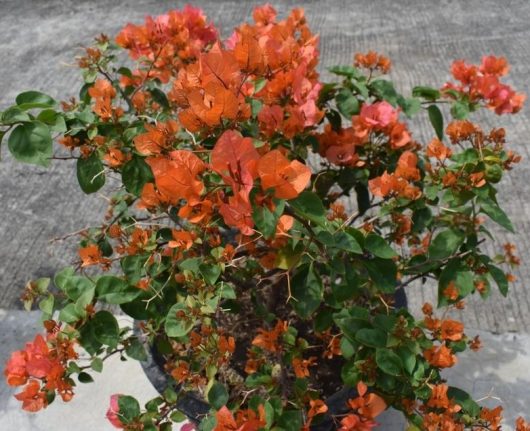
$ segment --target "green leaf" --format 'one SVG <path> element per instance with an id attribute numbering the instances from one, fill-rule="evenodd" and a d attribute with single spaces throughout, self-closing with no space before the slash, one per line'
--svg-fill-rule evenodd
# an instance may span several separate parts
<path id="1" fill-rule="evenodd" d="M 91 362 L 91 367 L 94 371 L 98 372 L 102 372 L 103 368 L 103 360 L 99 357 L 95 357 Z"/>
<path id="2" fill-rule="evenodd" d="M 165 330 L 166 334 L 170 337 L 181 337 L 187 335 L 192 329 L 195 323 L 195 319 L 189 316 L 189 311 L 185 304 L 177 303 L 172 306 L 167 315 L 165 323 Z"/>
<path id="3" fill-rule="evenodd" d="M 390 259 L 398 255 L 387 242 L 385 239 L 375 234 L 371 233 L 366 237 L 364 246 L 368 251 L 372 253 L 376 256 L 385 259 Z"/>
<path id="4" fill-rule="evenodd" d="M 474 417 L 479 416 L 481 410 L 480 406 L 476 403 L 468 393 L 458 388 L 453 387 L 449 387 L 447 393 L 448 399 L 454 399 L 456 403 L 462 407 L 465 412 Z"/>
<path id="5" fill-rule="evenodd" d="M 392 82 L 382 79 L 378 79 L 373 81 L 370 85 L 371 88 L 377 97 L 388 102 L 395 107 L 396 107 L 398 103 L 399 95 L 396 91 Z"/>
<path id="6" fill-rule="evenodd" d="M 383 292 L 388 293 L 393 293 L 397 284 L 397 269 L 396 265 L 393 261 L 388 259 L 374 258 L 363 263 L 368 272 L 371 279 L 377 288 Z"/>
<path id="7" fill-rule="evenodd" d="M 444 123 L 443 116 L 438 106 L 434 105 L 430 105 L 428 108 L 428 116 L 431 123 L 434 129 L 439 140 L 443 140 L 444 132 Z"/>
<path id="8" fill-rule="evenodd" d="M 145 162 L 144 158 L 135 155 L 132 159 L 123 166 L 122 173 L 122 181 L 127 191 L 132 194 L 138 197 L 140 196 L 145 184 L 154 181 L 154 178 L 150 166 Z"/>
<path id="9" fill-rule="evenodd" d="M 505 273 L 500 269 L 494 265 L 491 264 L 487 265 L 491 276 L 496 283 L 498 287 L 501 294 L 506 297 L 509 289 L 508 280 Z"/>
<path id="10" fill-rule="evenodd" d="M 303 423 L 301 411 L 297 410 L 285 410 L 278 420 L 277 424 L 279 428 L 288 431 L 299 431 L 302 427 Z"/>
<path id="11" fill-rule="evenodd" d="M 35 108 L 48 108 L 53 106 L 57 103 L 54 99 L 47 95 L 43 93 L 36 91 L 28 91 L 19 94 L 15 100 L 20 109 L 25 110 Z"/>
<path id="12" fill-rule="evenodd" d="M 513 225 L 511 221 L 507 215 L 500 207 L 500 206 L 491 199 L 478 199 L 477 202 L 480 206 L 480 210 L 487 215 L 494 221 L 509 231 L 514 233 L 514 229 Z"/>
<path id="13" fill-rule="evenodd" d="M 202 263 L 199 267 L 200 272 L 206 282 L 211 285 L 214 285 L 221 273 L 221 267 L 217 264 L 210 264 Z"/>
<path id="14" fill-rule="evenodd" d="M 93 331 L 96 340 L 102 344 L 107 345 L 112 348 L 115 348 L 118 344 L 120 338 L 119 335 L 119 327 L 116 318 L 109 312 L 105 310 L 98 311 L 89 323 L 92 327 Z"/>
<path id="15" fill-rule="evenodd" d="M 353 298 L 358 292 L 359 286 L 359 279 L 358 275 L 356 271 L 351 265 L 347 265 L 345 269 L 346 274 L 345 275 L 344 280 L 340 283 L 333 282 L 331 285 L 332 292 L 335 299 L 340 302 Z"/>
<path id="16" fill-rule="evenodd" d="M 92 299 L 94 294 L 94 285 L 92 281 L 85 277 L 75 275 L 73 268 L 67 267 L 56 274 L 54 278 L 54 284 L 67 295 L 70 300 L 75 301 L 79 300 L 83 295 L 86 299 L 88 297 L 89 303 Z"/>
<path id="17" fill-rule="evenodd" d="M 346 251 L 357 254 L 362 254 L 363 252 L 361 247 L 355 238 L 347 232 L 340 231 L 335 233 L 333 237 L 334 241 L 334 247 Z"/>
<path id="18" fill-rule="evenodd" d="M 149 255 L 135 255 L 131 256 L 126 256 L 120 260 L 120 265 L 130 284 L 135 284 L 145 275 L 146 271 L 146 265 Z"/>
<path id="19" fill-rule="evenodd" d="M 329 69 L 330 72 L 336 75 L 343 76 L 350 78 L 357 78 L 361 76 L 361 74 L 358 69 L 352 66 L 348 66 L 343 65 L 339 66 L 334 66 L 330 68 Z"/>
<path id="20" fill-rule="evenodd" d="M 417 86 L 412 89 L 412 95 L 415 97 L 420 97 L 424 99 L 431 100 L 433 101 L 438 99 L 442 96 L 439 90 L 431 87 L 425 86 Z"/>
<path id="21" fill-rule="evenodd" d="M 278 222 L 279 218 L 283 212 L 285 201 L 281 200 L 277 204 L 274 212 L 270 211 L 266 206 L 262 206 L 254 205 L 252 215 L 254 221 L 259 232 L 262 233 L 265 238 L 270 238 L 274 236 Z"/>
<path id="22" fill-rule="evenodd" d="M 47 167 L 52 156 L 52 140 L 50 132 L 46 125 L 38 121 L 18 125 L 10 134 L 8 140 L 8 147 L 14 158 L 20 161 Z"/>
<path id="23" fill-rule="evenodd" d="M 445 306 L 448 302 L 447 298 L 443 294 L 445 290 L 451 282 L 453 282 L 458 291 L 459 297 L 465 297 L 473 291 L 474 287 L 474 273 L 470 271 L 466 264 L 456 257 L 448 262 L 440 274 L 438 292 L 438 306 Z"/>
<path id="24" fill-rule="evenodd" d="M 128 284 L 125 280 L 111 275 L 105 275 L 107 276 L 102 276 L 97 280 L 96 287 L 96 292 L 99 299 L 111 304 L 122 304 L 130 302 L 137 298 L 142 292 L 141 290 Z"/>
<path id="25" fill-rule="evenodd" d="M 90 355 L 94 355 L 98 353 L 99 349 L 102 347 L 102 343 L 96 339 L 94 331 L 94 327 L 91 320 L 88 320 L 84 325 L 80 327 L 79 332 L 80 336 L 79 337 L 79 341 L 81 345 Z"/>
<path id="26" fill-rule="evenodd" d="M 438 234 L 431 243 L 429 247 L 429 258 L 435 260 L 442 260 L 454 254 L 459 248 L 465 240 L 465 234 L 459 230 L 455 229 L 449 229 Z"/>
<path id="27" fill-rule="evenodd" d="M 289 204 L 297 214 L 320 225 L 326 225 L 326 210 L 320 198 L 315 193 L 308 191 L 303 191 L 296 199 L 289 201 Z"/>
<path id="28" fill-rule="evenodd" d="M 39 302 L 39 308 L 44 314 L 45 315 L 51 317 L 51 316 L 53 312 L 55 299 L 53 295 L 52 294 L 48 294 L 48 296 L 47 296 Z"/>
<path id="29" fill-rule="evenodd" d="M 399 98 L 398 101 L 399 106 L 400 106 L 405 114 L 408 118 L 412 118 L 415 114 L 419 112 L 421 108 L 421 102 L 419 99 L 415 98 L 411 98 L 407 99 L 403 98 Z"/>
<path id="30" fill-rule="evenodd" d="M 387 341 L 387 333 L 379 329 L 374 329 L 367 328 L 361 329 L 355 334 L 355 339 L 360 343 L 369 347 L 382 348 L 386 347 Z"/>
<path id="31" fill-rule="evenodd" d="M 129 343 L 125 350 L 126 354 L 133 359 L 140 361 L 146 361 L 148 358 L 148 356 L 145 348 L 141 341 L 137 338 L 131 338 L 127 339 Z"/>
<path id="32" fill-rule="evenodd" d="M 18 106 L 13 106 L 8 108 L 1 114 L 0 119 L 0 123 L 5 124 L 14 124 L 20 122 L 28 122 L 32 120 L 28 113 L 24 112 Z"/>
<path id="33" fill-rule="evenodd" d="M 321 279 L 314 270 L 313 265 L 304 265 L 299 267 L 297 272 L 291 281 L 291 293 L 293 297 L 291 304 L 298 315 L 303 318 L 309 318 L 314 311 L 318 308 L 322 300 L 323 294 L 323 287 Z"/>
<path id="34" fill-rule="evenodd" d="M 352 116 L 358 114 L 360 109 L 360 105 L 358 100 L 348 88 L 342 88 L 338 93 L 335 98 L 338 110 L 345 117 L 351 119 Z"/>
<path id="35" fill-rule="evenodd" d="M 148 90 L 150 93 L 152 97 L 152 99 L 164 109 L 169 109 L 170 106 L 169 103 L 167 96 L 163 91 L 158 88 L 153 88 Z"/>
<path id="36" fill-rule="evenodd" d="M 400 357 L 395 353 L 391 350 L 387 349 L 376 349 L 376 363 L 378 367 L 384 372 L 389 375 L 398 376 L 402 374 L 403 368 L 403 363 Z"/>
<path id="37" fill-rule="evenodd" d="M 94 381 L 91 375 L 85 372 L 82 372 L 78 374 L 78 378 L 79 382 L 84 383 L 90 383 L 94 382 Z"/>
<path id="38" fill-rule="evenodd" d="M 214 382 L 207 395 L 208 401 L 212 407 L 218 410 L 222 407 L 225 406 L 229 399 L 229 395 L 224 385 L 218 382 Z"/>
<path id="39" fill-rule="evenodd" d="M 79 158 L 77 161 L 77 176 L 79 184 L 82 190 L 87 194 L 96 193 L 105 183 L 105 173 L 103 164 L 95 151 L 87 158 Z"/>
<path id="40" fill-rule="evenodd" d="M 83 311 L 79 311 L 75 304 L 70 303 L 65 306 L 59 313 L 59 320 L 66 323 L 73 323 L 85 317 L 86 313 Z"/>
<path id="41" fill-rule="evenodd" d="M 457 101 L 452 104 L 452 105 L 450 110 L 451 114 L 455 119 L 462 120 L 467 118 L 469 114 L 470 111 L 469 104 L 461 101 Z"/>
<path id="42" fill-rule="evenodd" d="M 137 418 L 141 414 L 139 402 L 133 397 L 124 395 L 120 395 L 118 399 L 119 413 L 120 420 L 124 420 L 125 424 L 131 422 Z"/>

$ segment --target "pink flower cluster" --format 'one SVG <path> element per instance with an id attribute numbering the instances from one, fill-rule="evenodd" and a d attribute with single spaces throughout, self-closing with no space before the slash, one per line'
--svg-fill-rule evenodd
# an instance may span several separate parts
<path id="1" fill-rule="evenodd" d="M 464 60 L 458 60 L 452 63 L 451 71 L 453 76 L 461 84 L 447 83 L 442 89 L 447 97 L 455 97 L 448 90 L 453 90 L 465 96 L 473 103 L 477 103 L 481 101 L 485 101 L 488 108 L 492 109 L 497 115 L 506 114 L 513 114 L 517 112 L 521 109 L 526 98 L 524 94 L 515 92 L 510 86 L 501 82 L 499 78 L 507 74 L 509 70 L 509 66 L 506 59 L 502 57 L 488 56 L 484 56 L 480 65 L 467 64 Z"/>

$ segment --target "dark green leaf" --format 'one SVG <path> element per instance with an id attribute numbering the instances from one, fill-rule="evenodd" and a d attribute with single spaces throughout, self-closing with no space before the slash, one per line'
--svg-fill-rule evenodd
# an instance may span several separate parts
<path id="1" fill-rule="evenodd" d="M 377 288 L 383 292 L 388 293 L 394 293 L 397 282 L 397 269 L 396 265 L 392 260 L 386 259 L 374 258 L 363 263 L 367 270 L 371 279 Z"/>
<path id="2" fill-rule="evenodd" d="M 270 238 L 274 236 L 279 218 L 283 212 L 285 201 L 281 200 L 277 204 L 274 212 L 271 211 L 265 206 L 254 205 L 253 210 L 252 216 L 257 228 L 259 232 L 263 234 L 265 238 Z"/>
<path id="3" fill-rule="evenodd" d="M 168 99 L 166 95 L 163 91 L 158 88 L 154 88 L 147 90 L 151 93 L 152 99 L 164 109 L 169 109 L 170 105 Z"/>
<path id="4" fill-rule="evenodd" d="M 360 343 L 369 347 L 382 348 L 386 347 L 387 341 L 387 333 L 379 329 L 373 329 L 368 328 L 364 329 L 360 329 L 355 335 L 355 339 Z"/>
<path id="5" fill-rule="evenodd" d="M 320 225 L 326 224 L 326 210 L 320 198 L 315 193 L 308 191 L 303 191 L 296 199 L 289 201 L 290 205 L 297 214 L 314 222 Z"/>
<path id="6" fill-rule="evenodd" d="M 154 178 L 150 166 L 145 162 L 144 158 L 135 155 L 132 159 L 123 166 L 122 173 L 122 181 L 127 191 L 132 194 L 138 197 L 140 196 L 145 184 L 154 181 Z"/>
<path id="7" fill-rule="evenodd" d="M 20 109 L 25 110 L 35 108 L 46 108 L 54 106 L 57 102 L 49 96 L 43 93 L 36 91 L 28 91 L 19 94 L 16 98 L 16 102 Z"/>
<path id="8" fill-rule="evenodd" d="M 91 375 L 85 372 L 82 372 L 78 374 L 78 378 L 79 382 L 84 383 L 90 383 L 94 381 Z"/>
<path id="9" fill-rule="evenodd" d="M 421 108 L 421 102 L 419 99 L 415 98 L 411 98 L 407 99 L 403 98 L 399 98 L 398 101 L 399 106 L 400 106 L 405 114 L 408 118 L 412 118 L 415 114 L 419 112 Z"/>
<path id="10" fill-rule="evenodd" d="M 349 119 L 354 115 L 358 114 L 360 109 L 360 105 L 358 100 L 348 88 L 342 88 L 338 93 L 335 98 L 338 110 L 345 117 Z"/>
<path id="11" fill-rule="evenodd" d="M 443 140 L 444 132 L 444 125 L 443 116 L 438 106 L 434 105 L 430 105 L 428 108 L 428 113 L 429 119 L 437 135 L 438 139 Z"/>
<path id="12" fill-rule="evenodd" d="M 363 252 L 361 247 L 357 241 L 355 237 L 346 232 L 340 231 L 333 236 L 334 240 L 334 247 L 343 250 L 353 253 L 358 254 L 362 254 Z"/>
<path id="13" fill-rule="evenodd" d="M 361 76 L 361 74 L 358 69 L 352 66 L 348 66 L 343 65 L 339 66 L 334 66 L 330 68 L 329 69 L 330 72 L 336 75 L 343 76 L 350 78 L 357 78 Z"/>
<path id="14" fill-rule="evenodd" d="M 125 280 L 111 275 L 107 275 L 105 276 L 101 276 L 97 281 L 96 286 L 96 290 L 98 298 L 110 304 L 123 304 L 131 301 L 138 297 L 142 292 L 141 290 L 128 284 Z"/>
<path id="15" fill-rule="evenodd" d="M 305 265 L 298 268 L 297 272 L 291 281 L 291 291 L 293 298 L 291 304 L 299 316 L 303 318 L 309 318 L 314 311 L 318 308 L 322 300 L 323 292 L 323 286 L 320 277 L 316 274 L 312 265 Z"/>
<path id="16" fill-rule="evenodd" d="M 354 188 L 356 193 L 358 210 L 360 215 L 364 214 L 370 207 L 370 195 L 368 189 L 365 185 L 361 183 L 357 183 Z"/>
<path id="17" fill-rule="evenodd" d="M 199 267 L 200 272 L 207 283 L 211 285 L 215 284 L 221 273 L 221 269 L 219 265 L 217 264 L 210 264 L 202 263 Z"/>
<path id="18" fill-rule="evenodd" d="M 398 102 L 399 96 L 394 87 L 393 83 L 389 81 L 381 79 L 378 79 L 373 81 L 370 85 L 371 88 L 377 97 L 388 102 L 396 108 Z"/>
<path id="19" fill-rule="evenodd" d="M 385 239 L 375 234 L 371 233 L 366 237 L 364 246 L 368 251 L 372 253 L 376 256 L 385 259 L 389 259 L 398 255 L 390 246 Z"/>
<path id="20" fill-rule="evenodd" d="M 278 420 L 277 425 L 282 429 L 286 431 L 299 431 L 302 427 L 303 424 L 301 411 L 297 410 L 285 410 L 281 416 Z"/>
<path id="21" fill-rule="evenodd" d="M 376 349 L 376 363 L 379 368 L 385 373 L 390 375 L 397 376 L 401 375 L 403 370 L 403 363 L 400 357 L 395 353 L 391 350 L 387 349 Z"/>
<path id="22" fill-rule="evenodd" d="M 500 291 L 503 296 L 507 296 L 508 288 L 509 290 L 508 280 L 505 274 L 502 270 L 495 266 L 491 264 L 487 265 L 491 276 L 496 283 Z"/>
<path id="23" fill-rule="evenodd" d="M 116 318 L 109 312 L 105 310 L 101 310 L 95 314 L 94 318 L 90 322 L 91 327 L 92 325 L 94 335 L 97 341 L 112 348 L 116 347 L 119 341 L 119 327 Z"/>
<path id="24" fill-rule="evenodd" d="M 136 338 L 130 338 L 129 343 L 125 351 L 127 355 L 133 359 L 140 361 L 146 361 L 148 357 L 146 350 L 144 346 L 141 341 Z"/>
<path id="25" fill-rule="evenodd" d="M 439 99 L 441 96 L 440 91 L 434 88 L 425 86 L 417 86 L 412 89 L 412 95 L 415 97 L 420 97 L 425 99 L 434 101 L 435 100 Z"/>
<path id="26" fill-rule="evenodd" d="M 23 162 L 34 164 L 46 167 L 49 165 L 52 154 L 52 140 L 50 132 L 46 125 L 38 121 L 18 125 L 10 134 L 8 140 L 8 148 L 16 159 Z"/>
<path id="27" fill-rule="evenodd" d="M 514 229 L 513 225 L 511 221 L 504 211 L 500 207 L 500 206 L 491 199 L 478 199 L 477 202 L 480 206 L 480 210 L 484 213 L 488 215 L 491 219 L 506 229 L 513 233 L 514 233 Z"/>
<path id="28" fill-rule="evenodd" d="M 342 118 L 339 112 L 335 110 L 331 109 L 330 109 L 325 113 L 326 118 L 331 125 L 333 130 L 336 131 L 340 131 L 340 130 L 342 126 Z"/>
<path id="29" fill-rule="evenodd" d="M 95 150 L 88 158 L 79 158 L 77 161 L 77 176 L 79 184 L 84 193 L 88 194 L 96 192 L 105 184 L 105 178 L 104 167 Z"/>
<path id="30" fill-rule="evenodd" d="M 479 405 L 473 400 L 469 394 L 462 390 L 454 387 L 449 387 L 447 394 L 448 399 L 454 399 L 457 405 L 461 406 L 465 412 L 474 417 L 479 416 L 481 409 Z"/>
<path id="31" fill-rule="evenodd" d="M 214 383 L 208 392 L 208 401 L 212 407 L 218 410 L 222 407 L 225 406 L 229 398 L 228 393 L 224 385 L 218 382 L 214 382 Z"/>
<path id="32" fill-rule="evenodd" d="M 438 234 L 431 243 L 429 247 L 429 258 L 433 260 L 442 260 L 454 254 L 459 248 L 465 240 L 465 234 L 459 230 L 455 229 L 449 229 Z"/>
<path id="33" fill-rule="evenodd" d="M 124 395 L 120 395 L 118 399 L 119 413 L 120 420 L 124 419 L 124 422 L 127 423 L 131 422 L 137 418 L 141 414 L 139 402 L 133 397 Z"/>

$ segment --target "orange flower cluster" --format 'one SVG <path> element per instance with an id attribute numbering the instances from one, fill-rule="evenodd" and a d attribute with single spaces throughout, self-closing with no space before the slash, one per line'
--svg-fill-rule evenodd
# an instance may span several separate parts
<path id="1" fill-rule="evenodd" d="M 361 67 L 372 70 L 380 70 L 383 74 L 387 74 L 391 68 L 391 63 L 390 59 L 373 51 L 369 51 L 367 54 L 359 53 L 355 54 L 354 59 L 354 65 L 357 67 Z"/>
<path id="2" fill-rule="evenodd" d="M 278 131 L 291 138 L 306 127 L 315 125 L 324 116 L 315 104 L 321 87 L 315 68 L 318 60 L 317 39 L 308 29 L 303 14 L 300 10 L 294 10 L 287 19 L 279 22 L 275 21 L 276 12 L 271 6 L 257 8 L 255 15 L 256 25 L 243 25 L 236 29 L 233 35 L 222 45 L 218 41 L 209 52 L 200 54 L 197 62 L 191 63 L 181 70 L 168 96 L 170 100 L 182 109 L 179 118 L 183 126 L 191 132 L 214 128 L 226 122 L 248 119 L 252 113 L 246 98 L 251 96 L 264 104 L 258 116 L 262 132 L 268 137 Z"/>
<path id="3" fill-rule="evenodd" d="M 73 396 L 73 390 L 72 381 L 66 375 L 66 365 L 69 360 L 76 359 L 77 355 L 73 347 L 73 342 L 60 334 L 49 332 L 46 338 L 39 334 L 35 338 L 33 342 L 27 343 L 25 349 L 13 352 L 6 365 L 4 372 L 8 385 L 13 386 L 19 386 L 26 385 L 23 391 L 15 395 L 16 399 L 22 402 L 22 409 L 32 412 L 36 412 L 47 406 L 48 402 L 47 393 L 56 391 L 65 402 L 71 400 Z"/>
<path id="4" fill-rule="evenodd" d="M 116 44 L 128 50 L 132 59 L 144 62 L 148 67 L 147 71 L 139 70 L 135 71 L 132 78 L 123 77 L 121 85 L 137 85 L 149 78 L 157 78 L 166 83 L 170 78 L 181 67 L 184 62 L 190 61 L 197 57 L 203 49 L 217 39 L 217 31 L 213 25 L 207 21 L 201 9 L 187 5 L 182 11 L 174 10 L 154 18 L 150 16 L 146 17 L 144 25 L 127 24 L 116 38 Z"/>
<path id="5" fill-rule="evenodd" d="M 374 137 L 386 137 L 389 147 L 395 150 L 404 148 L 411 143 L 411 136 L 405 123 L 399 122 L 399 112 L 386 101 L 371 103 L 364 103 L 358 115 L 352 117 L 352 126 L 335 132 L 330 125 L 326 125 L 324 132 L 316 135 L 319 142 L 319 151 L 321 156 L 325 157 L 334 164 L 348 166 L 363 166 L 355 149 L 375 140 Z"/>
<path id="6" fill-rule="evenodd" d="M 260 404 L 258 407 L 258 413 L 251 409 L 242 410 L 238 410 L 235 418 L 231 411 L 225 406 L 218 410 L 215 415 L 217 423 L 213 431 L 254 431 L 260 429 L 266 425 L 265 412 L 264 406 Z"/>
<path id="7" fill-rule="evenodd" d="M 508 73 L 509 67 L 506 59 L 502 57 L 488 56 L 484 56 L 480 65 L 467 64 L 464 60 L 458 60 L 452 63 L 451 71 L 453 76 L 460 84 L 447 83 L 442 90 L 445 90 L 446 97 L 454 97 L 449 90 L 453 90 L 467 97 L 470 102 L 477 103 L 481 101 L 485 101 L 488 108 L 494 110 L 496 114 L 516 113 L 521 109 L 526 97 L 523 93 L 517 93 L 509 86 L 500 82 L 500 78 Z"/>
<path id="8" fill-rule="evenodd" d="M 419 198 L 421 194 L 419 188 L 411 184 L 410 181 L 416 181 L 420 179 L 420 173 L 417 167 L 418 158 L 416 154 L 411 151 L 404 151 L 397 162 L 397 166 L 393 174 L 386 172 L 379 177 L 369 180 L 369 189 L 374 195 L 379 197 L 384 198 L 392 194 L 412 200 Z"/>
<path id="9" fill-rule="evenodd" d="M 146 160 L 152 170 L 156 184 L 148 183 L 143 188 L 140 206 L 146 208 L 155 208 L 160 205 L 178 205 L 183 198 L 187 203 L 180 208 L 178 215 L 194 223 L 207 222 L 214 209 L 218 210 L 227 225 L 238 228 L 244 236 L 254 234 L 250 193 L 254 186 L 254 181 L 259 178 L 263 192 L 271 190 L 274 197 L 282 199 L 293 199 L 305 189 L 311 177 L 311 171 L 307 166 L 295 160 L 289 161 L 281 150 L 273 150 L 261 156 L 254 146 L 251 138 L 244 138 L 237 131 L 227 130 L 219 138 L 211 154 L 211 169 L 220 175 L 224 183 L 231 188 L 232 194 L 227 197 L 225 193 L 215 192 L 202 197 L 205 187 L 199 176 L 207 169 L 207 165 L 190 150 L 178 150 L 170 152 L 167 156 L 148 157 Z"/>
<path id="10" fill-rule="evenodd" d="M 112 99 L 116 97 L 116 91 L 110 82 L 105 79 L 98 79 L 93 86 L 88 89 L 88 94 L 95 100 L 95 104 L 92 109 L 104 122 L 112 119 L 116 119 L 122 116 L 124 112 L 122 108 L 112 106 Z"/>
<path id="11" fill-rule="evenodd" d="M 350 399 L 347 404 L 356 413 L 351 413 L 345 416 L 341 421 L 339 431 L 369 431 L 378 425 L 373 419 L 385 410 L 387 406 L 385 401 L 381 397 L 374 393 L 367 394 L 367 386 L 362 382 L 358 382 L 357 387 L 358 397 L 354 399 Z"/>

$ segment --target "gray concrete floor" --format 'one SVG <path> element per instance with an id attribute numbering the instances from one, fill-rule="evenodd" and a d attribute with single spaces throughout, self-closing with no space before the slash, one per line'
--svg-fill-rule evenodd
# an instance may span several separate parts
<path id="1" fill-rule="evenodd" d="M 505 55 L 512 65 L 510 81 L 519 91 L 529 92 L 528 78 L 530 69 L 530 2 L 523 0 L 450 0 L 432 1 L 416 0 L 284 1 L 274 2 L 281 15 L 294 6 L 303 6 L 313 29 L 321 35 L 321 64 L 327 66 L 352 62 L 353 52 L 374 49 L 389 56 L 394 62 L 393 78 L 404 92 L 420 83 L 437 86 L 446 81 L 451 59 L 464 58 L 477 63 L 484 54 Z M 0 332 L 3 342 L 0 348 L 0 363 L 4 362 L 15 341 L 31 337 L 30 332 L 16 332 L 33 326 L 13 311 L 22 308 L 18 298 L 27 280 L 50 275 L 74 259 L 73 244 L 49 244 L 50 239 L 98 222 L 106 204 L 100 195 L 85 197 L 76 185 L 75 166 L 70 162 L 56 163 L 48 170 L 14 163 L 3 147 L 0 174 L 0 309 L 6 310 L 0 319 Z M 181 1 L 69 0 L 34 1 L 30 0 L 0 0 L 0 110 L 11 104 L 18 92 L 28 89 L 42 89 L 60 100 L 74 94 L 81 83 L 72 58 L 81 53 L 80 46 L 89 44 L 93 37 L 102 32 L 114 36 L 126 22 L 141 22 L 146 14 L 156 15 L 185 4 Z M 529 337 L 530 325 L 530 294 L 527 289 L 530 269 L 524 258 L 530 254 L 529 147 L 526 142 L 530 131 L 528 108 L 518 117 L 496 117 L 484 115 L 484 127 L 508 126 L 510 148 L 523 155 L 523 162 L 500 185 L 501 202 L 512 218 L 518 232 L 515 237 L 492 227 L 499 241 L 490 251 L 498 250 L 508 240 L 517 244 L 524 264 L 514 273 L 518 278 L 507 299 L 494 292 L 489 302 L 474 298 L 460 317 L 468 328 L 482 331 L 487 342 L 487 354 L 463 360 L 456 377 L 479 397 L 488 394 L 490 385 L 495 387 L 495 393 L 512 406 L 511 416 L 521 411 L 530 400 L 527 389 L 530 365 Z M 255 2 L 209 0 L 195 1 L 227 36 L 235 25 L 250 18 Z M 49 430 L 45 420 L 5 422 L 17 415 L 4 383 L 0 379 L 0 430 Z M 411 286 L 408 293 L 412 308 L 417 310 L 425 300 L 434 301 L 435 293 L 431 286 Z M 101 418 L 107 405 L 94 398 L 99 390 L 95 388 L 84 400 L 89 415 Z M 414 123 L 415 138 L 429 140 L 433 135 L 426 119 Z M 81 413 L 67 413 L 63 408 L 53 407 L 54 414 L 74 417 Z M 106 382 L 113 382 L 112 377 L 123 380 L 117 372 L 110 373 Z M 95 421 L 90 429 L 105 430 L 104 426 Z M 8 323 L 14 315 L 22 329 Z M 149 386 L 141 386 L 140 392 L 150 392 Z M 75 429 L 83 430 L 80 420 Z M 466 360 L 475 367 L 466 367 Z M 396 424 L 386 429 L 398 429 Z"/>

